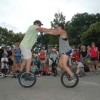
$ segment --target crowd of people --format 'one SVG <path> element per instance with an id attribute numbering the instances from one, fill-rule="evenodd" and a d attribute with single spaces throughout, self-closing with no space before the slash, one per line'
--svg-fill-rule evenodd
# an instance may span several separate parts
<path id="1" fill-rule="evenodd" d="M 74 45 L 71 46 L 72 50 L 72 52 L 69 62 L 69 66 L 73 66 L 72 65 L 73 62 L 76 66 L 76 73 L 80 76 L 85 76 L 85 72 L 95 73 L 97 74 L 99 73 L 100 63 L 99 65 L 100 61 L 100 52 L 98 48 L 94 42 L 92 42 L 91 45 L 86 46 L 84 45 L 79 45 L 76 49 Z M 51 46 L 50 48 L 49 46 L 47 50 L 44 49 L 46 48 L 41 48 L 40 50 L 36 50 L 38 49 L 32 51 L 32 60 L 31 69 L 37 76 L 44 75 L 51 75 L 52 73 L 52 64 L 53 62 L 57 63 L 58 67 L 60 65 L 58 64 L 59 56 L 60 56 L 58 50 L 57 52 L 57 47 Z M 10 47 L 8 46 L 0 49 L 0 71 L 4 73 L 5 72 L 4 70 L 5 66 L 7 70 L 10 70 L 10 73 L 13 74 L 13 77 L 16 77 L 16 73 L 19 72 L 19 71 L 23 57 L 21 53 L 20 46 L 20 45 L 19 41 L 16 41 L 15 45 L 12 47 Z"/>

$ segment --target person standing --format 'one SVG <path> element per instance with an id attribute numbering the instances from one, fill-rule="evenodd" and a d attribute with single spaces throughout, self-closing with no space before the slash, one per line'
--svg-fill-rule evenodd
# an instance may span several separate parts
<path id="1" fill-rule="evenodd" d="M 98 46 L 97 48 L 95 42 L 92 42 L 91 45 L 90 51 L 91 63 L 92 71 L 96 71 L 97 74 L 98 72 L 98 67 L 99 61 L 98 63 L 99 57 L 99 53 Z M 96 67 L 96 68 L 95 69 L 95 67 Z"/>

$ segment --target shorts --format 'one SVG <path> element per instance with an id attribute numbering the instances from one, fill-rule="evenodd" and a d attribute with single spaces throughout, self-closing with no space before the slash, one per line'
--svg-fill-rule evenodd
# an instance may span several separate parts
<path id="1" fill-rule="evenodd" d="M 72 50 L 67 51 L 69 52 L 63 53 L 62 54 L 69 56 L 71 56 L 72 52 Z"/>
<path id="2" fill-rule="evenodd" d="M 28 48 L 21 45 L 20 46 L 21 52 L 23 56 L 24 59 L 31 59 L 32 58 L 32 54 L 31 49 Z"/>
<path id="3" fill-rule="evenodd" d="M 14 63 L 21 63 L 21 59 L 14 59 Z"/>
<path id="4" fill-rule="evenodd" d="M 91 57 L 91 61 L 98 61 L 98 58 L 96 57 L 92 58 Z"/>

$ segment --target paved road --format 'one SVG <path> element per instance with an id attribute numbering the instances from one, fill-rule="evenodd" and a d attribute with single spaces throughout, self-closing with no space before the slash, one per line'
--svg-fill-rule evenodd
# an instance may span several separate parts
<path id="1" fill-rule="evenodd" d="M 17 79 L 7 78 L 0 79 L 0 100 L 100 100 L 100 75 L 93 75 L 91 76 L 90 75 L 80 78 L 80 81 L 77 87 L 71 89 L 63 87 L 61 83 L 60 82 L 60 76 L 55 77 L 51 76 L 46 76 L 38 77 L 37 82 L 32 88 L 24 88 L 20 86 Z"/>

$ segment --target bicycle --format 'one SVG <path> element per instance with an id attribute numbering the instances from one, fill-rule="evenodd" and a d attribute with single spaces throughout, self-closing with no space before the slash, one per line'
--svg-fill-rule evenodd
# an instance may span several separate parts
<path id="1" fill-rule="evenodd" d="M 55 60 L 54 62 L 51 58 L 52 62 L 52 70 L 53 76 L 57 77 L 55 76 L 57 76 L 57 65 Z"/>

